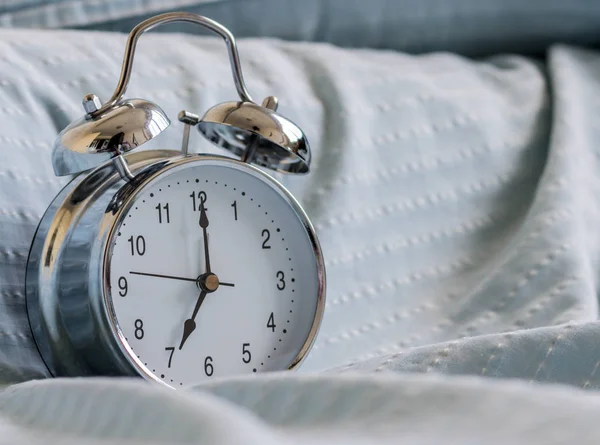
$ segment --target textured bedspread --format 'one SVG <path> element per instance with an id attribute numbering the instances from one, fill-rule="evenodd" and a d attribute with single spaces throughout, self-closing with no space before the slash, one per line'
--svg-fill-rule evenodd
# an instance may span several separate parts
<path id="1" fill-rule="evenodd" d="M 328 273 L 328 303 L 318 343 L 297 374 L 215 382 L 200 388 L 214 394 L 164 390 L 137 382 L 44 381 L 16 385 L 0 394 L 0 443 L 36 443 L 48 434 L 63 443 L 92 444 L 115 438 L 125 443 L 315 443 L 366 443 L 374 437 L 394 443 L 513 443 L 597 443 L 600 397 L 576 388 L 600 388 L 600 326 L 598 322 L 600 142 L 600 54 L 568 46 L 552 46 L 544 63 L 510 55 L 475 61 L 444 53 L 417 56 L 367 50 L 343 50 L 328 45 L 249 40 L 240 44 L 249 89 L 256 98 L 275 93 L 281 100 L 280 110 L 304 128 L 314 149 L 314 170 L 308 178 L 277 177 L 299 197 L 315 224 L 323 246 Z M 28 332 L 23 293 L 24 269 L 29 244 L 39 218 L 65 180 L 52 176 L 49 147 L 58 131 L 81 113 L 80 98 L 91 90 L 105 99 L 112 91 L 118 74 L 125 36 L 113 34 L 0 30 L 0 381 L 14 383 L 48 376 Z M 183 108 L 204 111 L 209 105 L 235 97 L 223 46 L 219 40 L 167 34 L 142 38 L 129 94 L 159 102 L 171 117 Z M 153 148 L 179 146 L 181 127 L 176 124 L 153 143 Z M 573 387 L 555 389 L 526 382 L 556 382 Z M 213 150 L 194 136 L 198 151 Z M 520 378 L 519 382 L 498 382 L 491 377 Z M 358 370 L 366 376 L 339 375 Z M 470 374 L 466 380 L 447 374 Z M 396 370 L 393 376 L 372 373 Z"/>

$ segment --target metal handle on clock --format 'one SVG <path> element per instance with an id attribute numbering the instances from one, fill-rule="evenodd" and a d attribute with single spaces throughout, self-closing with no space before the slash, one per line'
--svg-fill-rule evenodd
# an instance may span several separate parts
<path id="1" fill-rule="evenodd" d="M 97 108 L 98 101 L 90 98 L 88 102 L 84 101 L 84 106 L 91 117 L 96 116 L 117 104 L 122 98 L 127 88 L 130 78 L 137 42 L 142 34 L 160 25 L 175 22 L 187 22 L 196 24 L 206 28 L 221 36 L 227 45 L 230 62 L 235 85 L 240 99 L 244 102 L 254 102 L 247 90 L 243 77 L 240 60 L 235 39 L 229 30 L 214 20 L 195 14 L 183 12 L 173 12 L 158 15 L 150 18 L 138 24 L 130 33 L 126 45 L 120 77 L 116 88 L 111 98 L 99 108 Z"/>

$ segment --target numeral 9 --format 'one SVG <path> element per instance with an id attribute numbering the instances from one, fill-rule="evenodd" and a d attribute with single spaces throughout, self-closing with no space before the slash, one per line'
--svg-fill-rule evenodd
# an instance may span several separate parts
<path id="1" fill-rule="evenodd" d="M 128 283 L 126 278 L 122 276 L 118 279 L 119 295 L 124 298 L 127 294 L 128 290 Z"/>

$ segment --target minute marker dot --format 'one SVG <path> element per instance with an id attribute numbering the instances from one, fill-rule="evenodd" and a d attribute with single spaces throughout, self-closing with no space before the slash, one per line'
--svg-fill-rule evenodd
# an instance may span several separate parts
<path id="1" fill-rule="evenodd" d="M 150 193 L 150 197 L 154 197 L 154 193 Z"/>

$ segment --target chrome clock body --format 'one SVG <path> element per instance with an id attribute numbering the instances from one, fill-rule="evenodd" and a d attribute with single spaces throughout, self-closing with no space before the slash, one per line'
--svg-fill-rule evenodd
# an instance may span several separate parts
<path id="1" fill-rule="evenodd" d="M 312 324 L 301 348 L 286 369 L 294 369 L 301 363 L 314 342 L 323 314 L 325 299 L 325 270 L 320 246 L 312 226 L 303 210 L 289 192 L 275 180 L 258 169 L 240 161 L 225 157 L 205 155 L 182 155 L 172 151 L 146 151 L 126 155 L 131 171 L 135 176 L 135 181 L 124 181 L 112 163 L 107 163 L 88 174 L 78 176 L 61 191 L 43 217 L 34 238 L 29 258 L 26 279 L 27 307 L 34 339 L 47 366 L 53 376 L 141 376 L 148 380 L 163 382 L 145 367 L 132 351 L 120 328 L 114 312 L 108 281 L 107 260 L 114 231 L 130 206 L 133 198 L 140 190 L 172 168 L 192 163 L 223 163 L 268 180 L 286 202 L 293 208 L 308 234 L 314 254 L 318 277 L 318 297 Z"/>
<path id="2" fill-rule="evenodd" d="M 128 37 L 119 82 L 111 98 L 103 104 L 93 93 L 85 96 L 82 103 L 86 114 L 66 127 L 55 141 L 52 158 L 55 175 L 77 175 L 55 198 L 40 221 L 29 253 L 26 278 L 26 300 L 31 329 L 41 355 L 53 376 L 140 376 L 172 387 L 201 380 L 191 367 L 197 366 L 194 345 L 222 352 L 236 350 L 235 361 L 221 353 L 223 373 L 294 369 L 301 363 L 315 340 L 325 306 L 325 270 L 321 250 L 313 228 L 301 206 L 279 182 L 252 164 L 288 174 L 308 174 L 311 160 L 310 145 L 299 126 L 277 113 L 278 99 L 269 95 L 258 105 L 246 90 L 234 36 L 218 22 L 195 14 L 175 12 L 149 18 L 135 27 Z M 182 109 L 178 117 L 184 128 L 181 150 L 135 151 L 140 145 L 158 136 L 171 122 L 160 106 L 144 99 L 123 99 L 130 78 L 136 43 L 143 33 L 158 25 L 177 21 L 188 22 L 207 28 L 225 39 L 239 100 L 215 105 L 201 117 Z M 287 307 L 277 337 L 266 337 L 249 320 L 267 306 L 248 303 L 272 302 L 280 310 L 286 303 L 298 305 Z M 170 352 L 167 371 L 158 371 L 164 364 L 143 344 L 131 345 L 146 335 L 136 311 L 151 307 L 155 330 L 147 336 L 152 345 Z M 192 127 L 213 143 L 242 158 L 187 154 Z M 151 262 L 135 263 L 146 252 L 145 239 L 136 232 L 135 247 L 131 227 L 148 228 L 157 209 L 159 225 L 164 217 L 170 232 L 151 226 L 158 236 Z M 273 250 L 252 251 L 257 245 L 270 250 L 272 245 L 256 244 L 256 234 L 272 236 L 268 229 L 253 231 L 257 224 L 273 224 Z M 221 338 L 211 341 L 210 326 L 216 328 L 227 317 L 238 331 L 220 332 Z M 237 285 L 226 274 L 237 270 L 243 299 L 237 301 L 224 291 Z M 217 245 L 216 258 L 220 271 L 211 271 L 209 231 Z M 217 365 L 211 355 L 204 358 L 205 377 L 212 377 Z M 115 289 L 125 298 L 131 279 L 136 286 L 132 295 L 142 299 L 115 300 Z M 155 278 L 177 280 L 181 283 L 172 287 L 147 281 Z M 153 187 L 166 181 L 168 189 L 158 188 L 161 198 L 169 201 L 155 202 Z M 274 311 L 270 311 L 267 320 L 259 320 L 275 333 Z M 197 302 L 188 316 L 177 311 L 189 306 L 188 295 Z M 249 188 L 230 202 L 235 185 Z M 247 204 L 246 220 L 238 223 L 238 209 Z M 177 345 L 180 359 L 177 370 L 170 367 Z M 192 212 L 181 206 L 187 195 L 193 200 Z M 206 191 L 185 189 L 204 180 Z M 140 265 L 147 268 L 180 267 L 175 270 L 135 270 Z M 231 343 L 234 334 L 252 336 L 252 350 L 245 336 Z M 155 297 L 173 299 L 179 306 L 166 305 Z M 209 189 L 214 194 L 210 210 L 205 207 Z M 189 243 L 196 243 L 204 254 L 203 260 Z M 234 218 L 221 218 L 232 206 Z M 210 303 L 212 292 L 223 297 Z M 181 182 L 178 175 L 196 175 Z M 174 326 L 178 326 L 180 342 L 175 339 Z M 169 249 L 171 262 L 161 256 Z M 181 252 L 187 251 L 188 259 L 183 262 Z M 257 364 L 251 363 L 251 356 L 258 357 Z M 131 258 L 126 249 L 131 242 Z M 173 194 L 176 189 L 188 194 Z M 195 330 L 195 339 L 187 340 Z"/>

